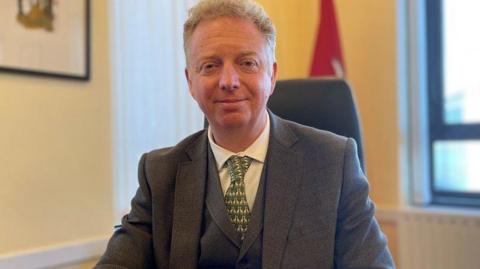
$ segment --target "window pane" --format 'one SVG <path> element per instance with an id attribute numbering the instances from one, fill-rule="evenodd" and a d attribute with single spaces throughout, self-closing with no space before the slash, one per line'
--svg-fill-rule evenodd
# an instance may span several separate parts
<path id="1" fill-rule="evenodd" d="M 450 124 L 473 123 L 480 123 L 480 78 L 478 66 L 480 62 L 480 36 L 478 28 L 480 24 L 480 18 L 479 14 L 480 6 L 480 1 L 464 0 L 443 0 L 443 31 L 444 83 L 444 116 L 446 123 Z"/>
<path id="2" fill-rule="evenodd" d="M 433 151 L 434 149 L 434 189 L 438 191 L 455 192 L 480 192 L 480 140 L 464 140 L 462 141 L 435 141 Z"/>

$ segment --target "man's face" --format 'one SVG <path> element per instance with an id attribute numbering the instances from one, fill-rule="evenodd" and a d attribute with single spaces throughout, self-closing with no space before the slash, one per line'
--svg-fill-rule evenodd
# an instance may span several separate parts
<path id="1" fill-rule="evenodd" d="M 187 55 L 188 59 L 188 66 L 185 70 L 190 92 L 201 108 L 213 128 L 225 130 L 245 127 L 254 129 L 262 124 L 266 118 L 266 103 L 274 88 L 276 79 L 276 64 L 269 59 L 269 52 L 265 38 L 253 23 L 243 19 L 227 17 L 223 17 L 218 19 L 203 21 L 196 27 L 188 45 Z"/>

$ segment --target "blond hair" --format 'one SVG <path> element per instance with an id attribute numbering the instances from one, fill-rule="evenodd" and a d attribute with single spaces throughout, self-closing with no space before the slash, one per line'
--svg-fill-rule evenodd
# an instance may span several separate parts
<path id="1" fill-rule="evenodd" d="M 248 20 L 253 23 L 264 36 L 270 53 L 269 59 L 273 62 L 275 61 L 276 31 L 275 27 L 262 6 L 251 0 L 201 0 L 196 5 L 189 9 L 188 17 L 184 25 L 183 37 L 184 45 L 184 53 L 188 64 L 188 55 L 187 51 L 189 43 L 195 29 L 201 21 L 207 20 L 211 20 L 222 17 L 234 17 Z"/>

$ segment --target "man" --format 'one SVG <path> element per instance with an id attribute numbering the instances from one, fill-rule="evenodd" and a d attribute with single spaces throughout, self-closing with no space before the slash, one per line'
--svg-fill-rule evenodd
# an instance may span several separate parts
<path id="1" fill-rule="evenodd" d="M 204 0 L 193 7 L 184 26 L 184 43 L 187 65 L 185 72 L 190 92 L 204 113 L 209 123 L 209 128 L 192 135 L 173 147 L 150 152 L 142 156 L 139 167 L 139 188 L 132 202 L 131 212 L 123 218 L 122 225 L 111 238 L 107 249 L 96 268 L 394 268 L 385 240 L 373 216 L 375 207 L 368 197 L 368 185 L 359 166 L 355 142 L 349 139 L 280 119 L 266 109 L 266 103 L 275 86 L 277 67 L 275 60 L 275 29 L 265 12 L 259 5 L 249 0 Z"/>

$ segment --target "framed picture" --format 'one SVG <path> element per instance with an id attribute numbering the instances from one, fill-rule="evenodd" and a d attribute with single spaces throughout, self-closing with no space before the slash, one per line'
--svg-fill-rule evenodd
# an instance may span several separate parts
<path id="1" fill-rule="evenodd" d="M 0 71 L 59 77 L 73 79 L 88 80 L 90 73 L 90 59 L 89 37 L 90 33 L 89 14 L 90 5 L 89 0 L 4 0 L 0 9 Z"/>

